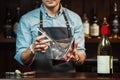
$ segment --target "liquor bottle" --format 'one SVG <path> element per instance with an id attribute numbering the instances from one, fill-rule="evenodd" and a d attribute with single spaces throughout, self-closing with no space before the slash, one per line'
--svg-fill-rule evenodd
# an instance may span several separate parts
<path id="1" fill-rule="evenodd" d="M 118 13 L 117 4 L 118 3 L 114 2 L 113 10 L 111 24 L 111 37 L 114 38 L 118 38 L 120 25 L 119 24 L 119 18 Z"/>
<path id="2" fill-rule="evenodd" d="M 103 25 L 101 28 L 101 33 L 102 37 L 100 42 L 98 46 L 97 59 L 97 71 L 98 75 L 105 76 L 113 74 L 113 62 L 112 49 L 108 36 L 108 26 L 107 25 Z"/>
<path id="3" fill-rule="evenodd" d="M 98 22 L 98 19 L 96 14 L 96 10 L 94 8 L 92 18 L 92 23 L 90 27 L 90 36 L 93 38 L 99 38 L 99 35 L 100 31 L 98 30 L 100 30 Z"/>
<path id="4" fill-rule="evenodd" d="M 20 8 L 19 5 L 16 9 L 15 21 L 13 27 L 14 34 L 16 35 L 17 30 L 20 17 Z"/>
<path id="5" fill-rule="evenodd" d="M 5 20 L 4 29 L 4 33 L 3 33 L 5 38 L 12 38 L 13 34 L 13 26 L 11 13 L 11 9 L 9 9 L 8 8 L 7 13 Z"/>
<path id="6" fill-rule="evenodd" d="M 86 38 L 90 38 L 90 34 L 89 36 L 90 32 L 90 25 L 89 20 L 86 13 L 84 13 L 83 16 L 83 20 L 82 21 L 84 29 L 84 33 Z"/>

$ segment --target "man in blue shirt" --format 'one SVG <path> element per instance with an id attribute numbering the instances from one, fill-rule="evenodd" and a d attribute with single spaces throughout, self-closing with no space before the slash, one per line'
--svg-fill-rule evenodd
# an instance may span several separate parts
<path id="1" fill-rule="evenodd" d="M 17 32 L 16 47 L 16 53 L 15 58 L 20 64 L 25 65 L 30 65 L 32 71 L 45 72 L 75 72 L 75 65 L 83 64 L 86 57 L 85 50 L 85 43 L 83 27 L 81 20 L 81 18 L 77 14 L 72 11 L 68 9 L 63 7 L 60 2 L 62 0 L 42 0 L 42 4 L 41 4 L 40 8 L 38 8 L 29 12 L 21 17 L 18 28 Z M 46 33 L 52 38 L 53 39 L 57 41 L 58 40 L 65 40 L 67 38 L 74 38 L 75 43 L 70 46 L 69 49 L 68 54 L 64 55 L 68 58 L 66 60 L 53 58 L 54 54 L 52 54 L 52 51 L 50 45 L 51 39 L 47 38 L 46 39 Z M 46 32 L 41 34 L 37 30 L 38 28 L 43 30 Z M 66 41 L 62 41 L 64 42 Z M 70 54 L 71 53 L 73 54 Z"/>

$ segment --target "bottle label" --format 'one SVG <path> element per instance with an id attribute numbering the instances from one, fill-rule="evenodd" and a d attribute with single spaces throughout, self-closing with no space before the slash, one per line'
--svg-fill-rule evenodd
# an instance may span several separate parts
<path id="1" fill-rule="evenodd" d="M 119 23 L 117 19 L 115 19 L 114 21 L 113 19 L 112 29 L 113 33 L 118 33 L 119 31 Z"/>
<path id="2" fill-rule="evenodd" d="M 85 34 L 89 34 L 89 25 L 90 27 L 89 23 L 85 22 L 87 23 L 83 23 L 84 28 L 84 32 Z"/>
<path id="3" fill-rule="evenodd" d="M 101 30 L 101 34 L 108 34 L 108 26 L 106 25 L 102 25 Z"/>
<path id="4" fill-rule="evenodd" d="M 8 36 L 12 36 L 12 25 L 7 24 L 6 26 L 5 24 L 5 35 Z"/>
<path id="5" fill-rule="evenodd" d="M 91 33 L 90 31 L 91 35 L 92 36 L 99 36 L 99 25 L 95 24 L 94 23 L 91 27 Z"/>
<path id="6" fill-rule="evenodd" d="M 15 34 L 17 34 L 18 24 L 20 23 L 16 22 L 13 26 L 13 30 Z"/>
<path id="7" fill-rule="evenodd" d="M 113 64 L 112 66 L 113 62 L 111 61 L 113 61 L 111 56 L 107 56 L 103 55 L 105 56 L 97 56 L 97 73 L 100 74 L 110 74 L 113 67 L 112 68 Z"/>

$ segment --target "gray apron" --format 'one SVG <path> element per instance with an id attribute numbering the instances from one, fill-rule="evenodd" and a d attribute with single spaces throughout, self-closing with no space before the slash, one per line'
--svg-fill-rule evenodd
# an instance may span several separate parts
<path id="1" fill-rule="evenodd" d="M 30 67 L 31 67 L 32 72 L 33 71 L 40 72 L 75 72 L 75 68 L 73 64 L 71 63 L 73 62 L 66 62 L 63 60 L 57 60 L 52 57 L 54 56 L 50 54 L 53 54 L 51 53 L 51 49 L 50 47 L 45 51 L 47 52 L 39 52 L 37 53 L 33 62 Z M 42 29 L 53 39 L 57 41 L 61 40 L 65 40 L 67 38 L 71 38 L 72 36 L 71 32 L 71 28 L 70 27 L 66 16 L 63 10 L 63 15 L 65 19 L 67 28 L 65 27 L 45 27 L 44 29 L 43 25 L 43 21 L 41 20 L 43 20 L 42 16 L 42 12 L 40 10 L 40 29 Z M 40 36 L 40 33 L 39 34 Z"/>

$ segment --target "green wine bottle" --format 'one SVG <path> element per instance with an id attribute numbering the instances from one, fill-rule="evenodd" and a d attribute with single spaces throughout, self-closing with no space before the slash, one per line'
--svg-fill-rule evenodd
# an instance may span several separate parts
<path id="1" fill-rule="evenodd" d="M 112 49 L 108 36 L 108 25 L 103 24 L 101 28 L 101 35 L 102 37 L 100 42 L 98 46 L 97 59 L 97 73 L 100 75 L 109 75 L 113 74 L 113 62 Z"/>

